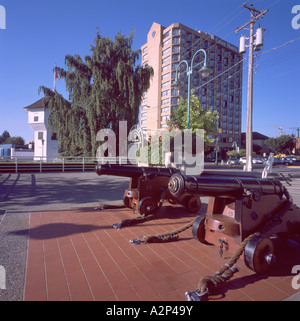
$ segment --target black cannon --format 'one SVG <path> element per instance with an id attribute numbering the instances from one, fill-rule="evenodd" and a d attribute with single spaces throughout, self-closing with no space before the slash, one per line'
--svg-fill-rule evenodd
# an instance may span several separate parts
<path id="1" fill-rule="evenodd" d="M 273 237 L 289 237 L 300 233 L 300 209 L 293 203 L 287 190 L 278 180 L 268 179 L 225 177 L 206 177 L 184 176 L 176 172 L 169 180 L 168 187 L 170 194 L 179 199 L 187 195 L 209 196 L 208 206 L 206 215 L 200 215 L 193 224 L 192 231 L 194 238 L 201 243 L 220 246 L 220 254 L 225 249 L 232 253 L 236 251 L 247 237 L 250 238 L 244 249 L 244 259 L 247 266 L 257 273 L 264 273 L 275 260 Z"/>
<path id="2" fill-rule="evenodd" d="M 176 169 L 172 168 L 148 167 L 139 167 L 130 165 L 98 164 L 96 167 L 96 171 L 98 175 L 110 175 L 130 178 L 129 188 L 125 190 L 123 202 L 126 207 L 134 209 L 133 211 L 137 210 L 140 215 L 148 215 L 154 213 L 158 208 L 160 203 L 165 199 L 166 199 L 172 204 L 178 203 L 183 205 L 191 212 L 195 212 L 199 210 L 201 206 L 201 202 L 199 196 L 188 195 L 180 200 L 177 198 L 171 195 L 168 189 L 168 184 L 170 177 L 174 174 L 180 172 Z"/>

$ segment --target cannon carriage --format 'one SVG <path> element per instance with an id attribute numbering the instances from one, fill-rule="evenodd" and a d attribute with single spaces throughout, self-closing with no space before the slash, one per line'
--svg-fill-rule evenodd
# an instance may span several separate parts
<path id="1" fill-rule="evenodd" d="M 300 209 L 293 203 L 289 194 L 285 188 L 278 180 L 266 179 L 227 177 L 218 177 L 184 176 L 176 172 L 170 179 L 168 185 L 169 191 L 173 197 L 182 198 L 186 193 L 201 196 L 209 196 L 208 206 L 206 215 L 200 215 L 195 221 L 192 227 L 192 232 L 195 239 L 204 244 L 212 244 L 220 247 L 220 254 L 225 250 L 233 254 L 241 245 L 243 241 L 247 240 L 244 250 L 244 261 L 249 268 L 257 273 L 265 273 L 275 261 L 275 251 L 273 239 L 291 237 L 300 233 Z"/>
<path id="2" fill-rule="evenodd" d="M 125 207 L 133 209 L 133 212 L 137 211 L 141 215 L 149 215 L 154 213 L 158 209 L 160 204 L 164 199 L 168 200 L 170 204 L 180 204 L 186 207 L 189 212 L 197 212 L 201 207 L 201 202 L 199 197 L 189 193 L 187 193 L 181 198 L 176 197 L 171 194 L 168 189 L 168 184 L 170 177 L 174 174 L 180 172 L 176 169 L 172 168 L 148 167 L 139 167 L 131 165 L 99 164 L 96 167 L 96 173 L 99 175 L 109 175 L 130 178 L 129 187 L 125 191 L 123 200 Z"/>

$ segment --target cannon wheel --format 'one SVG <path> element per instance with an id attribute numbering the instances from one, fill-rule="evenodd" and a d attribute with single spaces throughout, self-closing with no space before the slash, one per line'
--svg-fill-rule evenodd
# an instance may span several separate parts
<path id="1" fill-rule="evenodd" d="M 193 197 L 189 197 L 185 202 L 185 206 L 188 211 L 192 213 L 194 213 L 198 211 L 201 207 L 201 202 L 200 198 L 196 196 L 191 196 Z"/>
<path id="2" fill-rule="evenodd" d="M 261 273 L 265 273 L 272 265 L 275 262 L 274 247 L 272 240 L 262 235 L 254 235 L 247 243 L 244 250 L 244 259 L 246 266 L 255 272 L 259 274 Z"/>
<path id="3" fill-rule="evenodd" d="M 204 224 L 205 224 L 206 215 L 205 214 L 201 214 L 201 215 L 197 217 L 193 224 L 192 229 L 192 233 L 194 238 L 201 243 L 206 244 L 211 244 L 205 240 L 205 228 Z"/>
<path id="4" fill-rule="evenodd" d="M 158 207 L 157 201 L 156 203 L 151 197 L 146 197 L 141 200 L 140 201 L 138 205 L 138 211 L 140 215 L 144 215 L 146 216 L 154 213 Z"/>

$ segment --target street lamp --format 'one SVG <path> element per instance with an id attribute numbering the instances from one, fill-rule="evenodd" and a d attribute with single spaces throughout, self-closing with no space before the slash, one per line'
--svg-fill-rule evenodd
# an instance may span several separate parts
<path id="1" fill-rule="evenodd" d="M 187 68 L 188 86 L 188 101 L 187 120 L 187 129 L 189 129 L 190 121 L 190 102 L 191 82 L 191 76 L 193 72 L 193 68 L 194 60 L 197 54 L 201 52 L 204 54 L 204 61 L 203 65 L 199 71 L 199 73 L 202 77 L 207 78 L 213 71 L 207 67 L 207 55 L 205 50 L 201 49 L 199 49 L 193 56 L 192 58 L 191 65 L 188 64 L 187 60 L 181 60 L 176 69 L 176 75 L 175 80 L 172 84 L 173 89 L 180 89 L 180 83 L 178 80 L 178 70 L 181 64 L 185 63 Z"/>

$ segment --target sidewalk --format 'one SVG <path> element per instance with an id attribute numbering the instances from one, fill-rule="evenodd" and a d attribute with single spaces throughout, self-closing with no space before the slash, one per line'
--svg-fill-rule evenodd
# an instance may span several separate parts
<path id="1" fill-rule="evenodd" d="M 200 278 L 206 275 L 212 275 L 228 261 L 229 257 L 224 251 L 224 258 L 219 258 L 219 247 L 201 244 L 193 239 L 190 229 L 182 233 L 178 241 L 166 243 L 152 243 L 144 245 L 131 245 L 128 240 L 144 235 L 150 235 L 169 232 L 195 219 L 197 215 L 188 214 L 179 206 L 165 205 L 158 219 L 118 230 L 112 228 L 112 224 L 132 216 L 130 210 L 119 209 L 96 212 L 88 209 L 67 211 L 39 212 L 31 213 L 29 230 L 18 231 L 18 235 L 29 233 L 29 244 L 24 301 L 45 300 L 130 301 L 186 301 L 185 292 L 197 289 Z M 292 242 L 278 246 L 278 260 L 269 275 L 257 275 L 246 267 L 241 257 L 237 264 L 240 270 L 235 276 L 215 293 L 209 296 L 209 301 L 266 301 L 277 301 L 285 299 L 298 292 L 291 287 L 293 276 L 291 272 L 292 267 L 299 263 L 300 251 L 299 245 Z"/>

